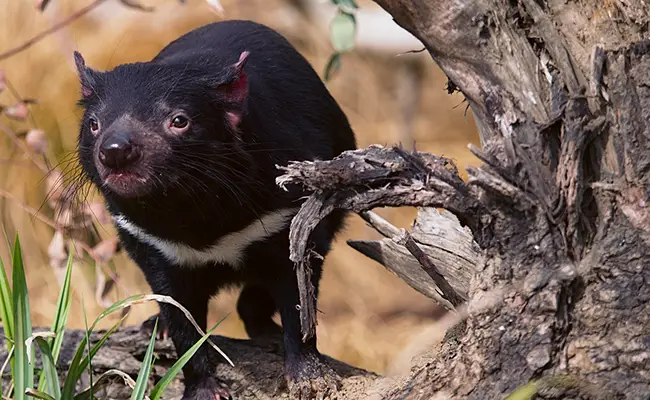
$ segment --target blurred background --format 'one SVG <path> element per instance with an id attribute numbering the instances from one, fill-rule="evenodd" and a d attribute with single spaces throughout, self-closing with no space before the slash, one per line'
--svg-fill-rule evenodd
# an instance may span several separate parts
<path id="1" fill-rule="evenodd" d="M 55 214 L 53 207 L 65 200 L 62 175 L 74 173 L 74 154 L 80 111 L 75 105 L 80 91 L 71 53 L 80 51 L 91 68 L 108 69 L 120 63 L 149 60 L 170 41 L 195 27 L 222 19 L 250 19 L 278 29 L 310 61 L 321 77 L 333 52 L 328 26 L 337 9 L 327 0 L 222 0 L 223 14 L 212 1 L 186 0 L 184 4 L 173 0 L 124 0 L 130 7 L 117 0 L 52 0 L 41 13 L 42 1 L 0 0 L 0 54 L 16 48 L 50 27 L 89 7 L 93 10 L 21 52 L 0 61 L 0 104 L 8 108 L 0 118 L 0 223 L 10 238 L 19 233 L 26 264 L 33 325 L 42 326 L 51 323 L 70 236 L 87 247 L 79 250 L 74 267 L 72 288 L 75 293 L 68 325 L 76 329 L 84 326 L 83 300 L 88 319 L 92 321 L 106 305 L 130 295 L 151 292 L 141 273 L 122 251 L 115 253 L 115 231 L 102 215 L 101 202 L 94 190 L 89 192 L 85 205 L 67 205 L 77 209 Z M 464 175 L 464 166 L 478 164 L 466 148 L 468 143 L 480 144 L 472 117 L 461 95 L 447 95 L 445 77 L 426 52 L 414 52 L 423 46 L 393 22 L 391 17 L 370 1 L 358 1 L 356 48 L 343 56 L 340 71 L 326 84 L 349 117 L 360 148 L 376 143 L 386 145 L 402 142 L 408 148 L 414 140 L 418 149 L 453 158 Z M 346 246 L 345 239 L 375 239 L 380 236 L 354 214 L 326 261 L 319 306 L 318 345 L 322 352 L 352 365 L 383 373 L 423 329 L 433 329 L 442 311 L 383 267 Z M 221 293 L 211 304 L 209 326 L 230 313 L 216 333 L 245 339 L 246 335 L 235 309 L 238 291 Z M 377 212 L 397 226 L 409 228 L 415 215 L 414 209 L 382 209 Z M 87 229 L 76 229 L 72 215 L 81 214 L 93 219 L 100 239 L 84 242 Z M 135 324 L 157 312 L 157 305 L 148 303 L 133 307 L 126 323 Z M 9 251 L 4 240 L 0 240 L 0 255 L 10 276 Z M 100 326 L 112 325 L 120 316 L 115 315 Z M 35 99 L 26 109 L 17 102 Z"/>

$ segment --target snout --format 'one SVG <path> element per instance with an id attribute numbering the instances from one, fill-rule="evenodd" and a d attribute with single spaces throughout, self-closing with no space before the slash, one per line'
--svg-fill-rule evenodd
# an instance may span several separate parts
<path id="1" fill-rule="evenodd" d="M 122 170 L 136 163 L 142 157 L 142 149 L 132 140 L 132 136 L 128 133 L 122 132 L 115 132 L 104 138 L 99 147 L 98 157 L 100 162 L 106 167 L 113 170 Z"/>

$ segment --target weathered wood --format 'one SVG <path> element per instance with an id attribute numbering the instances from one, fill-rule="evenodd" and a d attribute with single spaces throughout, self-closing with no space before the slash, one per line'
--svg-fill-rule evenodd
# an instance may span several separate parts
<path id="1" fill-rule="evenodd" d="M 418 206 L 443 207 L 453 212 L 462 224 L 468 225 L 476 237 L 482 236 L 484 222 L 490 219 L 475 218 L 479 215 L 488 215 L 487 210 L 483 208 L 476 195 L 459 177 L 455 166 L 451 160 L 422 152 L 407 152 L 399 147 L 386 148 L 374 145 L 365 149 L 344 152 L 333 160 L 293 162 L 286 166 L 277 166 L 286 173 L 278 177 L 277 182 L 280 187 L 296 184 L 300 185 L 306 190 L 314 192 L 302 205 L 300 210 L 292 220 L 290 231 L 290 258 L 296 265 L 300 294 L 301 327 L 304 340 L 314 335 L 316 319 L 313 288 L 310 282 L 310 258 L 316 256 L 311 249 L 310 234 L 320 221 L 337 208 L 359 212 L 366 211 L 378 206 Z"/>
<path id="2" fill-rule="evenodd" d="M 246 340 L 228 338 L 214 335 L 211 339 L 234 361 L 234 368 L 225 362 L 218 365 L 216 373 L 228 385 L 236 399 L 257 399 L 266 400 L 288 398 L 283 386 L 284 359 L 281 338 Z M 115 331 L 92 360 L 93 380 L 108 370 L 117 369 L 127 374 L 135 380 L 142 366 L 142 361 L 150 339 L 139 326 L 128 326 Z M 352 367 L 328 357 L 328 362 L 342 378 L 340 395 L 342 399 L 357 399 L 362 397 L 366 389 L 376 381 L 378 376 L 372 373 Z M 155 354 L 157 358 L 150 381 L 151 387 L 164 375 L 166 371 L 176 360 L 176 354 L 170 338 L 157 340 L 155 347 Z M 63 342 L 59 364 L 59 371 L 66 371 L 84 335 L 83 330 L 67 330 Z M 131 395 L 131 389 L 120 379 L 112 379 L 99 393 L 95 393 L 95 397 L 115 400 L 128 400 Z M 173 382 L 163 396 L 163 400 L 178 400 L 182 397 L 183 385 L 181 372 Z M 0 365 L 7 357 L 4 341 L 4 335 L 0 335 Z M 91 336 L 91 344 L 96 343 L 105 331 L 97 330 Z M 86 389 L 89 381 L 86 375 L 78 389 Z M 9 382 L 10 374 L 6 370 L 2 378 L 5 384 Z M 36 351 L 37 366 L 40 366 L 40 354 Z"/>
<path id="3" fill-rule="evenodd" d="M 463 301 L 468 299 L 467 295 L 470 279 L 478 263 L 479 249 L 467 229 L 461 227 L 457 219 L 449 212 L 432 208 L 419 208 L 413 229 L 410 235 L 418 246 L 433 262 Z M 400 230 L 373 213 L 364 212 L 360 215 L 372 226 L 388 238 L 374 241 L 360 240 L 347 240 L 350 246 L 383 265 L 425 296 L 433 299 L 448 309 L 454 309 L 453 305 L 447 300 L 441 297 L 438 286 L 433 278 L 424 270 L 422 265 L 406 247 L 392 239 L 400 234 Z"/>
<path id="4" fill-rule="evenodd" d="M 466 398 L 473 399 L 501 398 L 531 380 L 540 379 L 539 398 L 648 399 L 650 377 L 648 373 L 650 310 L 650 219 L 650 155 L 648 151 L 650 134 L 650 40 L 650 7 L 642 0 L 604 2 L 445 0 L 376 0 L 398 23 L 419 39 L 456 88 L 466 96 L 481 132 L 482 149 L 471 149 L 484 163 L 480 168 L 468 168 L 468 182 L 458 180 L 454 166 L 444 171 L 445 160 L 416 153 L 405 157 L 401 150 L 372 148 L 346 154 L 333 162 L 289 165 L 284 177 L 315 192 L 292 225 L 293 261 L 303 260 L 302 244 L 318 221 L 336 207 L 361 212 L 374 207 L 408 205 L 447 208 L 469 229 L 481 251 L 466 294 L 471 301 L 497 289 L 503 295 L 500 307 L 471 310 L 464 329 L 455 333 L 457 346 L 444 345 L 426 361 L 415 366 L 410 377 L 381 397 L 385 399 Z"/>

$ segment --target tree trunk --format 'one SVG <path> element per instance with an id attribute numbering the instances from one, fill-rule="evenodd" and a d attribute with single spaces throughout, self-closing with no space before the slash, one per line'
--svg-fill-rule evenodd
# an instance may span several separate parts
<path id="1" fill-rule="evenodd" d="M 448 208 L 470 227 L 483 255 L 469 286 L 468 297 L 475 300 L 488 293 L 500 293 L 499 306 L 472 311 L 456 347 L 444 346 L 431 363 L 414 367 L 412 378 L 384 398 L 406 399 L 429 398 L 433 395 L 495 400 L 532 380 L 539 379 L 540 398 L 604 398 L 649 399 L 650 395 L 650 216 L 648 208 L 650 152 L 650 41 L 646 40 L 650 23 L 650 4 L 642 0 L 569 2 L 550 0 L 491 1 L 481 0 L 375 0 L 401 25 L 424 43 L 432 57 L 466 98 L 477 120 L 483 149 L 472 151 L 485 163 L 481 169 L 469 169 L 468 193 L 479 205 L 466 214 L 452 196 L 427 204 Z"/>
<path id="2" fill-rule="evenodd" d="M 338 207 L 358 212 L 388 238 L 377 242 L 349 242 L 356 249 L 382 263 L 422 293 L 446 306 L 464 322 L 451 329 L 442 345 L 415 360 L 409 377 L 382 380 L 358 370 L 337 368 L 346 377 L 340 399 L 441 399 L 446 398 L 501 399 L 516 390 L 525 389 L 519 399 L 650 399 L 650 192 L 650 40 L 644 40 L 650 27 L 650 6 L 642 0 L 568 1 L 546 0 L 376 0 L 399 24 L 418 38 L 449 78 L 451 87 L 464 93 L 478 124 L 483 149 L 469 149 L 485 163 L 481 168 L 468 168 L 469 180 L 462 182 L 452 161 L 431 155 L 376 147 L 345 153 L 334 160 L 290 164 L 278 184 L 300 184 L 314 191 L 291 223 L 292 257 L 302 278 L 309 273 L 309 234 L 318 221 Z M 230 380 L 245 393 L 238 398 L 283 398 L 271 390 L 270 377 L 282 371 L 280 347 L 249 341 L 218 341 L 230 356 L 241 361 Z M 385 225 L 368 211 L 377 206 L 421 206 L 415 230 L 409 234 Z M 303 291 L 301 314 L 305 337 L 313 333 L 314 311 L 308 286 Z M 147 339 L 143 337 L 126 352 L 144 351 Z M 448 209 L 456 218 L 434 211 L 432 207 Z"/>

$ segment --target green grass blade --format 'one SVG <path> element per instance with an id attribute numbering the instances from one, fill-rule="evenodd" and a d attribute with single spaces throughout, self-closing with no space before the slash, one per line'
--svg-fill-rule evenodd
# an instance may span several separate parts
<path id="1" fill-rule="evenodd" d="M 15 346 L 14 357 L 14 383 L 15 387 L 14 391 L 16 400 L 22 400 L 25 395 L 25 390 L 33 387 L 33 366 L 29 361 L 28 357 L 33 359 L 33 354 L 28 354 L 25 342 L 32 334 L 30 311 L 26 280 L 19 239 L 16 236 L 13 255 L 13 293 L 14 315 L 14 342 Z"/>
<path id="2" fill-rule="evenodd" d="M 74 251 L 72 249 L 69 254 L 64 281 L 60 291 L 56 309 L 56 313 L 53 321 L 51 330 L 55 335 L 54 339 L 48 340 L 55 366 L 57 363 L 65 332 L 65 328 L 67 321 L 71 305 L 70 286 Z M 42 391 L 44 389 L 47 379 L 45 374 L 41 373 L 39 377 L 38 389 Z"/>
<path id="3" fill-rule="evenodd" d="M 88 366 L 89 362 L 88 356 L 84 357 L 84 351 L 86 348 L 88 341 L 87 337 L 84 337 L 79 345 L 68 370 L 64 384 L 62 394 L 62 399 L 69 399 L 73 398 L 74 391 L 76 383 L 84 370 Z M 90 357 L 94 356 L 97 352 L 104 344 L 108 338 L 122 323 L 128 315 L 127 315 L 122 318 L 105 333 L 102 337 L 93 347 L 90 351 Z"/>
<path id="4" fill-rule="evenodd" d="M 44 400 L 55 400 L 55 399 L 46 393 L 33 389 L 27 389 L 26 394 L 28 396 Z"/>
<path id="5" fill-rule="evenodd" d="M 221 320 L 200 339 L 177 360 L 172 367 L 168 369 L 164 376 L 159 380 L 152 390 L 149 396 L 151 400 L 159 400 L 164 391 L 173 380 L 175 376 L 179 374 L 185 365 L 205 341 L 207 341 L 212 333 L 221 323 L 225 318 L 225 317 Z"/>
<path id="6" fill-rule="evenodd" d="M 60 353 L 66 325 L 71 305 L 71 288 L 70 290 L 74 250 L 71 249 L 67 263 L 66 272 L 57 303 L 56 314 L 52 326 L 52 330 L 56 335 L 52 343 L 52 353 L 54 361 L 58 363 L 58 358 Z"/>
<path id="7" fill-rule="evenodd" d="M 93 355 L 94 355 L 90 346 L 90 340 L 87 319 L 85 308 L 85 303 L 82 296 L 82 305 L 84 318 L 86 342 L 88 347 L 88 353 L 87 357 L 88 361 L 89 386 L 90 392 L 90 396 L 91 400 L 95 399 L 94 398 L 93 391 L 94 384 L 93 386 L 92 367 L 92 359 Z M 106 340 L 108 337 L 106 335 Z"/>
<path id="8" fill-rule="evenodd" d="M 1 271 L 0 276 L 0 318 L 2 319 L 4 331 L 4 335 L 13 341 L 13 324 L 14 320 L 13 311 L 13 302 L 11 288 L 2 259 L 0 259 L 0 267 Z M 7 342 L 7 350 L 9 351 L 12 345 L 11 342 Z"/>
<path id="9" fill-rule="evenodd" d="M 46 381 L 47 383 L 45 392 L 55 400 L 61 400 L 61 394 L 56 366 L 50 347 L 50 343 L 41 337 L 37 337 L 34 339 L 39 347 L 42 357 L 43 367 L 42 365 L 43 372 L 42 376 L 46 376 Z"/>
<path id="10" fill-rule="evenodd" d="M 0 259 L 0 268 L 1 272 L 0 277 L 0 315 L 3 325 L 5 340 L 5 344 L 8 354 L 13 354 L 14 343 L 13 330 L 14 322 L 13 301 L 11 288 L 2 259 Z M 8 355 L 8 362 L 10 360 L 12 376 L 14 376 L 14 360 Z M 0 394 L 2 389 L 2 384 L 0 381 Z"/>
<path id="11" fill-rule="evenodd" d="M 145 398 L 148 380 L 152 367 L 153 353 L 157 331 L 158 320 L 156 320 L 150 342 L 142 362 L 142 367 L 139 373 L 136 381 L 136 385 L 132 393 L 131 400 L 142 400 Z"/>

